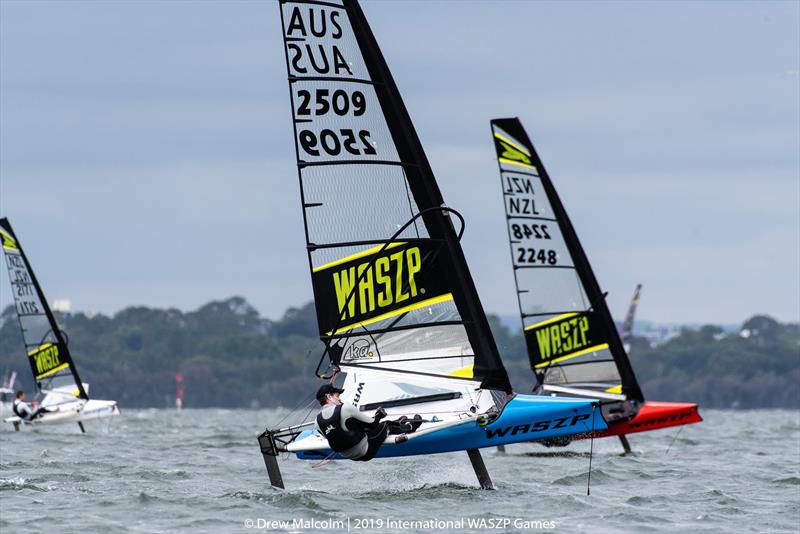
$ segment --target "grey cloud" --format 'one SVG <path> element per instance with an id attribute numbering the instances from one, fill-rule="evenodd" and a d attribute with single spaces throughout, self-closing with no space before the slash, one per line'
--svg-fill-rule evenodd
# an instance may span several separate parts
<path id="1" fill-rule="evenodd" d="M 464 246 L 486 310 L 513 315 L 516 305 L 488 122 L 494 116 L 521 116 L 564 199 L 614 311 L 621 313 L 636 282 L 646 283 L 641 317 L 666 321 L 736 322 L 757 311 L 798 320 L 800 119 L 797 77 L 784 74 L 800 69 L 797 3 L 464 2 L 364 2 L 364 8 L 414 120 L 447 201 L 468 218 Z M 192 308 L 214 298 L 241 293 L 268 317 L 312 298 L 304 244 L 278 8 L 270 2 L 5 2 L 0 4 L 0 212 L 11 217 L 51 298 L 68 296 L 78 307 L 111 312 L 131 303 Z M 6 274 L 1 273 L 0 305 L 8 301 Z"/>

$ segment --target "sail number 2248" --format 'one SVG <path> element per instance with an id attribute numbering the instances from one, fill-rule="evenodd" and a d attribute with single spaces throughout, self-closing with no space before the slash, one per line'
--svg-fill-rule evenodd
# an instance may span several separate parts
<path id="1" fill-rule="evenodd" d="M 547 229 L 547 225 L 541 224 L 512 224 L 511 227 L 513 236 L 517 239 L 519 239 L 535 237 L 535 239 L 552 239 Z"/>
<path id="2" fill-rule="evenodd" d="M 555 250 L 534 249 L 533 248 L 517 247 L 517 263 L 534 264 L 544 264 L 555 265 L 557 262 L 557 254 Z"/>

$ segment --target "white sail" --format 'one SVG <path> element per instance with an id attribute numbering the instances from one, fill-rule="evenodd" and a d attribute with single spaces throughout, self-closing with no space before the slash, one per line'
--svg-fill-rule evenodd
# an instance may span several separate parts
<path id="1" fill-rule="evenodd" d="M 520 310 L 531 366 L 543 391 L 557 392 L 586 390 L 587 395 L 644 400 L 601 291 L 565 210 L 545 169 L 519 120 L 514 118 L 491 120 L 493 139 L 500 171 L 511 252 Z"/>
<path id="2" fill-rule="evenodd" d="M 511 389 L 471 280 L 455 231 L 423 152 L 387 67 L 356 3 L 286 1 L 281 8 L 308 251 L 321 337 L 333 362 L 337 365 L 474 380 L 492 387 Z"/>
<path id="3" fill-rule="evenodd" d="M 38 417 L 25 422 L 33 424 L 50 424 L 81 421 L 119 414 L 115 401 L 90 400 L 88 396 L 88 385 L 81 381 L 69 349 L 66 336 L 61 330 L 50 308 L 28 260 L 8 220 L 3 217 L 0 221 L 0 237 L 11 284 L 11 289 L 22 334 L 25 350 L 41 400 L 41 407 L 48 409 Z M 16 415 L 5 420 L 18 426 L 22 419 Z"/>

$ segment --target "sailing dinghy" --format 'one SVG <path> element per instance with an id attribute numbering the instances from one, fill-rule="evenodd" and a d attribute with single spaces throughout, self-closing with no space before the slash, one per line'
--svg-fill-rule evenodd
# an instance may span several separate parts
<path id="1" fill-rule="evenodd" d="M 530 363 L 537 380 L 536 393 L 547 395 L 600 398 L 604 419 L 610 424 L 607 429 L 571 438 L 619 436 L 626 452 L 631 452 L 625 434 L 701 422 L 696 403 L 646 402 L 591 266 L 550 178 L 519 120 L 513 118 L 491 120 L 491 126 L 500 172 L 518 301 Z M 639 292 L 638 287 L 625 323 L 632 323 Z M 542 440 L 547 445 L 565 445 L 570 439 Z"/>
<path id="2" fill-rule="evenodd" d="M 471 277 L 459 241 L 464 221 L 456 211 L 446 207 L 412 122 L 359 4 L 354 0 L 332 2 L 280 1 L 308 257 L 320 336 L 333 372 L 344 374 L 342 400 L 371 415 L 381 406 L 392 419 L 420 414 L 424 421 L 415 432 L 387 438 L 378 452 L 377 458 L 467 451 L 482 488 L 492 487 L 479 448 L 607 428 L 594 400 L 511 394 L 510 384 Z M 339 459 L 311 421 L 296 426 L 266 431 L 258 437 L 272 486 L 284 487 L 276 456 L 284 451 L 303 459 Z"/>
<path id="3" fill-rule="evenodd" d="M 67 336 L 60 330 L 28 260 L 8 220 L 3 217 L 0 221 L 0 236 L 7 266 L 16 310 L 28 358 L 41 401 L 39 405 L 49 410 L 33 420 L 25 420 L 16 415 L 3 420 L 19 430 L 21 424 L 36 426 L 69 423 L 77 423 L 82 432 L 86 432 L 83 423 L 89 420 L 117 415 L 119 410 L 115 401 L 88 399 L 88 384 L 81 382 L 67 343 Z"/>
<path id="4" fill-rule="evenodd" d="M 637 284 L 634 294 L 632 298 L 620 329 L 620 333 L 624 350 L 626 355 L 630 355 L 631 351 L 633 336 L 633 326 L 635 318 L 635 315 L 639 300 L 642 284 Z"/>
<path id="5" fill-rule="evenodd" d="M 4 414 L 7 412 L 12 412 L 14 393 L 14 387 L 16 380 L 16 372 L 12 371 L 8 378 L 3 383 L 3 385 L 0 389 L 0 414 Z"/>

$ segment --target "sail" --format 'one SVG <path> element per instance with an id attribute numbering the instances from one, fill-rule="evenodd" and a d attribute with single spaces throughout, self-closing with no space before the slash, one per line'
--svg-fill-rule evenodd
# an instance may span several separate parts
<path id="1" fill-rule="evenodd" d="M 626 354 L 630 354 L 631 344 L 633 336 L 633 326 L 637 307 L 642 286 L 641 284 L 637 284 L 635 291 L 625 317 L 620 330 L 621 335 L 624 348 Z"/>
<path id="2" fill-rule="evenodd" d="M 0 235 L 16 310 L 22 332 L 27 358 L 32 370 L 35 382 L 40 390 L 49 390 L 70 386 L 69 390 L 78 398 L 89 399 L 77 372 L 64 336 L 60 330 L 27 258 L 7 218 L 1 218 L 0 223 Z"/>
<path id="3" fill-rule="evenodd" d="M 556 386 L 622 395 L 629 399 L 642 400 L 642 395 L 600 288 L 565 210 L 547 173 L 519 120 L 515 118 L 492 120 L 491 125 L 500 171 L 514 272 L 523 327 L 531 365 L 541 389 Z"/>
<path id="4" fill-rule="evenodd" d="M 281 11 L 307 247 L 320 334 L 333 364 L 479 381 L 484 387 L 510 391 L 510 385 L 457 238 L 462 225 L 445 206 L 434 176 L 393 79 L 357 1 L 345 0 L 332 2 L 282 1 Z"/>

